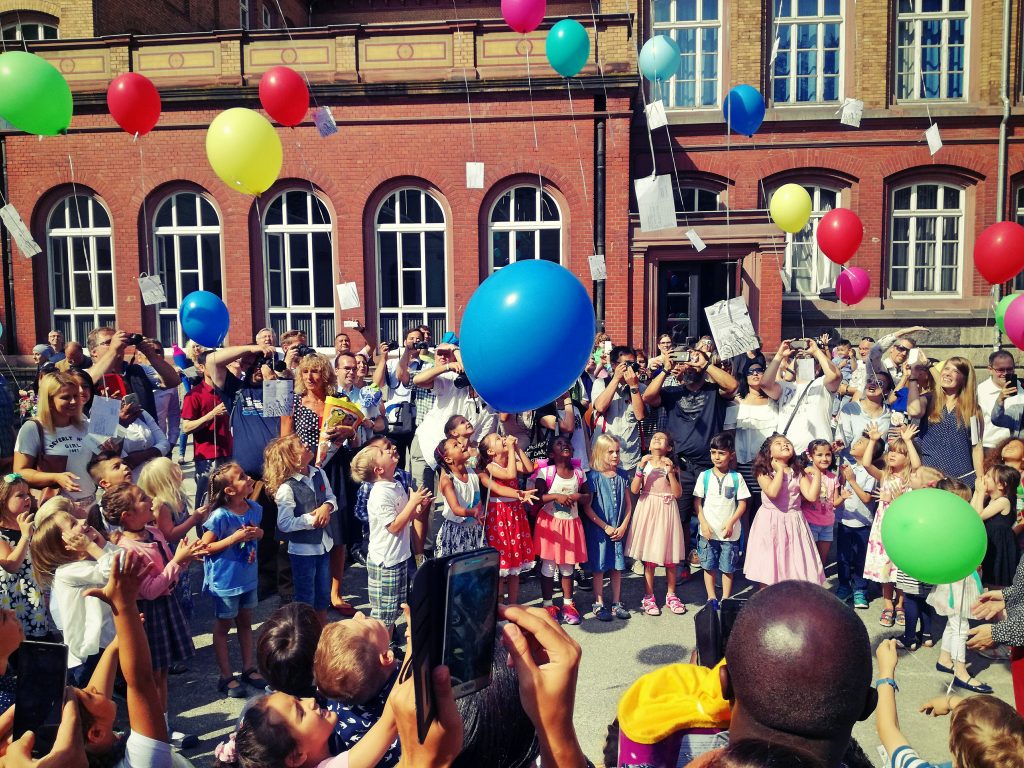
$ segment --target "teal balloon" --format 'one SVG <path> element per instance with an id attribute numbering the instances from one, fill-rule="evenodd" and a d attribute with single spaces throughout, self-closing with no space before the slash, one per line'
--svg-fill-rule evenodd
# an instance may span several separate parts
<path id="1" fill-rule="evenodd" d="M 0 54 L 0 117 L 18 129 L 27 133 L 39 135 L 57 135 L 66 132 L 71 122 L 73 107 L 71 91 L 65 78 L 51 63 L 39 56 L 21 51 L 13 50 Z"/>
<path id="2" fill-rule="evenodd" d="M 965 500 L 950 492 L 934 488 L 924 488 L 905 493 L 895 500 L 884 513 L 881 532 L 883 545 L 888 556 L 898 568 L 913 578 L 928 584 L 951 584 L 966 577 L 976 570 L 983 560 L 987 546 L 985 526 L 976 510 Z"/>
<path id="3" fill-rule="evenodd" d="M 1013 301 L 1024 294 L 1019 293 L 1015 293 L 1002 297 L 996 305 L 995 310 L 995 322 L 1001 332 L 1006 333 L 1004 318 L 1008 308 Z"/>
<path id="4" fill-rule="evenodd" d="M 549 30 L 546 40 L 546 53 L 549 64 L 556 71 L 565 77 L 572 77 L 578 74 L 586 64 L 590 53 L 590 39 L 585 29 L 579 22 L 572 19 L 562 19 Z"/>
<path id="5" fill-rule="evenodd" d="M 680 64 L 680 51 L 675 41 L 667 35 L 655 35 L 650 38 L 641 49 L 638 60 L 638 64 L 640 71 L 648 80 L 653 81 L 659 80 L 664 81 L 675 75 Z"/>

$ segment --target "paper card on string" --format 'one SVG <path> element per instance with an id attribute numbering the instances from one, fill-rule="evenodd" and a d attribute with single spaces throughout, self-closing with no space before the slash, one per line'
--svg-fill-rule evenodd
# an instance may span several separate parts
<path id="1" fill-rule="evenodd" d="M 925 131 L 925 138 L 927 142 L 930 153 L 933 157 L 943 146 L 938 124 L 934 123 Z"/>
<path id="2" fill-rule="evenodd" d="M 0 208 L 0 218 L 11 234 L 23 256 L 28 259 L 41 252 L 41 248 L 35 241 L 16 208 L 11 203 Z"/>
<path id="3" fill-rule="evenodd" d="M 89 433 L 105 438 L 112 437 L 116 434 L 120 419 L 121 400 L 96 395 L 93 400 L 89 416 Z"/>
<path id="4" fill-rule="evenodd" d="M 360 304 L 358 293 L 355 282 L 337 284 L 339 303 L 342 310 L 349 310 L 359 308 Z"/>
<path id="5" fill-rule="evenodd" d="M 601 254 L 595 254 L 588 257 L 589 266 L 592 280 L 597 281 L 606 280 L 607 276 L 605 255 Z"/>
<path id="6" fill-rule="evenodd" d="M 634 184 L 639 212 L 641 231 L 648 232 L 676 227 L 676 216 L 672 188 L 671 176 L 666 174 L 635 179 Z"/>
<path id="7" fill-rule="evenodd" d="M 700 252 L 706 249 L 706 245 L 694 229 L 690 228 L 685 233 L 685 235 L 697 251 Z"/>
<path id="8" fill-rule="evenodd" d="M 742 297 L 736 297 L 726 301 L 724 300 L 705 308 L 705 312 L 711 333 L 719 355 L 722 359 L 728 359 L 758 348 L 759 344 L 756 337 L 745 301 Z"/>
<path id="9" fill-rule="evenodd" d="M 313 120 L 321 136 L 325 138 L 338 133 L 337 125 L 328 106 L 322 106 L 313 111 Z"/>
<path id="10" fill-rule="evenodd" d="M 263 417 L 270 418 L 292 415 L 292 403 L 293 381 L 287 379 L 263 380 Z"/>
<path id="11" fill-rule="evenodd" d="M 796 360 L 796 381 L 809 382 L 814 380 L 815 374 L 814 360 L 810 358 L 800 358 Z"/>
<path id="12" fill-rule="evenodd" d="M 160 304 L 166 302 L 166 296 L 165 291 L 159 276 L 155 275 L 144 275 L 138 277 L 138 282 L 144 305 L 149 305 Z"/>
<path id="13" fill-rule="evenodd" d="M 467 189 L 484 189 L 484 179 L 485 165 L 481 162 L 466 162 L 466 185 Z"/>
<path id="14" fill-rule="evenodd" d="M 846 98 L 841 108 L 840 123 L 846 125 L 853 127 L 860 127 L 863 114 L 864 104 L 862 100 L 851 98 Z"/>
<path id="15" fill-rule="evenodd" d="M 773 67 L 778 56 L 780 45 L 780 39 L 777 35 L 774 39 L 773 44 L 770 55 L 769 66 Z"/>
<path id="16" fill-rule="evenodd" d="M 653 131 L 658 128 L 665 127 L 668 123 L 666 111 L 662 100 L 656 100 L 646 105 L 645 112 L 649 130 Z"/>

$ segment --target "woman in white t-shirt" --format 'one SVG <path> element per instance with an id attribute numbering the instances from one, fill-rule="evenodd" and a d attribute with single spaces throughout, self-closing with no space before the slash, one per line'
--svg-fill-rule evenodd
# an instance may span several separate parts
<path id="1" fill-rule="evenodd" d="M 747 486 L 756 488 L 757 484 L 752 469 L 753 462 L 762 445 L 776 430 L 779 417 L 777 402 L 769 397 L 762 391 L 761 384 L 766 368 L 765 362 L 755 358 L 748 363 L 740 384 L 735 420 L 735 445 L 737 468 Z M 746 518 L 750 518 L 760 505 L 759 493 L 748 501 Z"/>

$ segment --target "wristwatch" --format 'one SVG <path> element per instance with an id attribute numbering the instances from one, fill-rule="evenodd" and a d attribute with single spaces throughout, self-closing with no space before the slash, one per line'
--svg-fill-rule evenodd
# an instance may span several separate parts
<path id="1" fill-rule="evenodd" d="M 895 680 L 892 678 L 886 677 L 888 678 L 880 678 L 875 681 L 873 685 L 877 689 L 879 686 L 884 684 L 891 685 L 894 691 L 898 692 L 899 688 Z"/>
<path id="2" fill-rule="evenodd" d="M 636 394 L 640 392 L 639 387 L 630 387 L 629 389 L 632 394 Z"/>

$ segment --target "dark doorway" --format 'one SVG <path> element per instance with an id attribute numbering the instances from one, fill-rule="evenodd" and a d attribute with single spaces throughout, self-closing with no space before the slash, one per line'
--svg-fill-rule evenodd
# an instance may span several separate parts
<path id="1" fill-rule="evenodd" d="M 682 344 L 688 336 L 698 337 L 707 333 L 708 329 L 704 308 L 726 298 L 729 281 L 734 279 L 734 271 L 731 264 L 719 261 L 662 261 L 658 268 L 657 323 L 656 334 L 669 333 L 677 344 Z"/>

